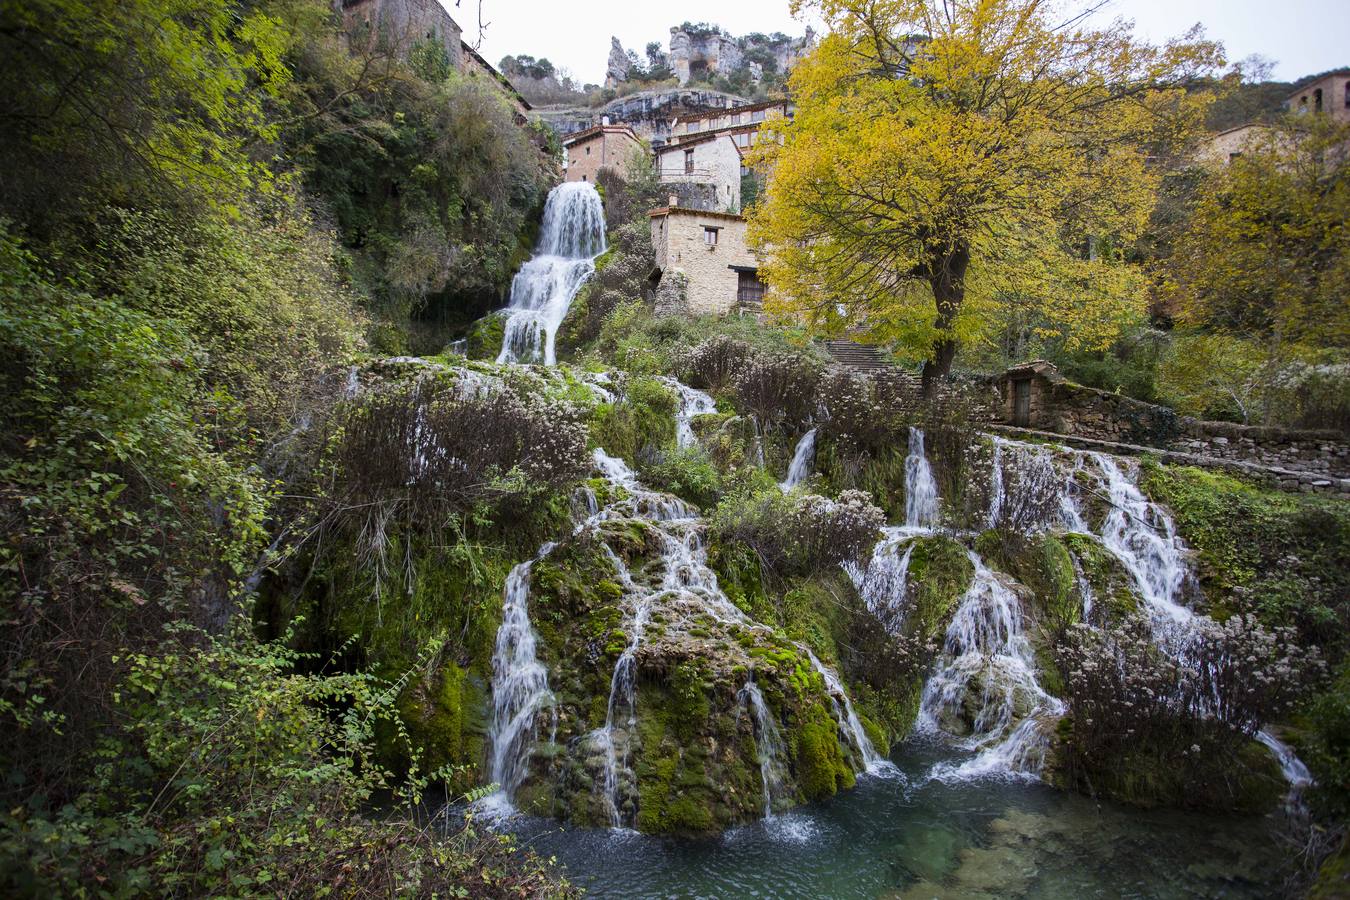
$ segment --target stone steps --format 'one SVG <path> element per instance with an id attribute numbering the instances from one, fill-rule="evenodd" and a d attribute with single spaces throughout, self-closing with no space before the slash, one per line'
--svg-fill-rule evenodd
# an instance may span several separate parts
<path id="1" fill-rule="evenodd" d="M 894 367 L 877 348 L 846 340 L 829 340 L 824 342 L 824 349 L 838 363 L 848 368 L 863 371 L 874 371 Z"/>

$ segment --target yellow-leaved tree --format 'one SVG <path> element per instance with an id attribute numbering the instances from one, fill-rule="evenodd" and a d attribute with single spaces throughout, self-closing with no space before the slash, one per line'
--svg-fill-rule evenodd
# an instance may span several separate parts
<path id="1" fill-rule="evenodd" d="M 769 180 L 765 198 L 751 213 L 751 238 L 766 259 L 763 269 L 779 310 L 802 316 L 818 332 L 864 329 L 873 341 L 898 343 L 925 354 L 924 389 L 949 371 L 959 344 L 974 339 L 1008 307 L 1034 311 L 1044 330 L 1061 336 L 1068 346 L 1102 346 L 1144 310 L 1146 283 L 1120 252 L 1146 225 L 1161 173 L 1155 161 L 1200 133 L 1207 96 L 1185 89 L 1222 62 L 1220 46 L 1203 40 L 1197 30 L 1160 48 L 1136 41 L 1127 22 L 1092 26 L 1089 13 L 1038 0 L 796 0 L 794 12 L 812 8 L 823 16 L 831 31 L 791 75 L 797 115 L 790 124 L 773 123 L 782 141 L 761 141 L 754 161 Z"/>

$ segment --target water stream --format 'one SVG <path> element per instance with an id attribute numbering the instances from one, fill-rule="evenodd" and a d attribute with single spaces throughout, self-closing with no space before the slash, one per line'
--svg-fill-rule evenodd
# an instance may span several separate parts
<path id="1" fill-rule="evenodd" d="M 804 434 L 797 444 L 785 478 L 780 484 L 780 488 L 786 492 L 811 476 L 814 463 L 817 428 L 812 428 Z"/>
<path id="2" fill-rule="evenodd" d="M 548 196 L 535 255 L 521 267 L 513 279 L 506 317 L 503 343 L 497 363 L 531 363 L 556 364 L 555 335 L 578 291 L 595 270 L 594 259 L 605 250 L 604 214 L 601 199 L 593 186 L 586 182 L 566 182 L 554 188 Z"/>

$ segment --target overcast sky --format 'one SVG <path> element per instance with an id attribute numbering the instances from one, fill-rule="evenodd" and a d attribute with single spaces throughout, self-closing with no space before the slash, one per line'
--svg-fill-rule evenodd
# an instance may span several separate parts
<path id="1" fill-rule="evenodd" d="M 656 41 L 667 47 L 670 27 L 687 21 L 716 23 L 737 35 L 752 31 L 802 34 L 806 24 L 790 17 L 788 0 L 687 0 L 675 5 L 643 0 L 482 0 L 483 18 L 487 23 L 480 51 L 494 65 L 507 53 L 549 58 L 556 66 L 569 70 L 580 82 L 602 82 L 612 35 L 641 56 L 647 42 Z M 1113 0 L 1106 14 L 1134 20 L 1140 33 L 1156 42 L 1180 34 L 1198 21 L 1204 25 L 1209 35 L 1223 42 L 1232 61 L 1257 53 L 1277 61 L 1274 78 L 1287 81 L 1316 72 L 1350 64 L 1350 19 L 1345 0 Z M 477 0 L 441 0 L 464 29 L 466 40 L 472 44 L 477 30 Z"/>

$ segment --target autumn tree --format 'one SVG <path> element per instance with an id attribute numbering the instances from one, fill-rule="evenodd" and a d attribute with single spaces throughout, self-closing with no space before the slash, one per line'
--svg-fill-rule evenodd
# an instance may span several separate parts
<path id="1" fill-rule="evenodd" d="M 1160 173 L 1149 160 L 1198 133 L 1207 99 L 1184 86 L 1220 62 L 1220 48 L 1192 33 L 1161 48 L 1136 41 L 1127 22 L 1092 25 L 1090 12 L 1033 0 L 798 0 L 797 9 L 815 9 L 826 19 L 831 32 L 791 76 L 798 112 L 778 143 L 762 140 L 756 163 L 770 178 L 766 199 L 754 209 L 751 235 L 768 259 L 764 271 L 782 309 L 802 315 L 814 329 L 829 332 L 862 326 L 875 340 L 901 343 L 925 352 L 924 387 L 949 371 L 960 342 L 974 339 L 1005 304 L 1032 305 L 1069 346 L 1102 346 L 1144 309 L 1144 280 L 1121 260 L 1121 248 L 1138 235 L 1148 219 Z"/>
<path id="2" fill-rule="evenodd" d="M 1166 295 L 1182 325 L 1245 337 L 1274 347 L 1295 344 L 1345 349 L 1350 342 L 1350 211 L 1350 126 L 1323 116 L 1290 116 L 1263 130 L 1243 147 L 1243 152 L 1224 165 L 1213 167 L 1203 182 L 1195 208 L 1166 270 Z"/>

